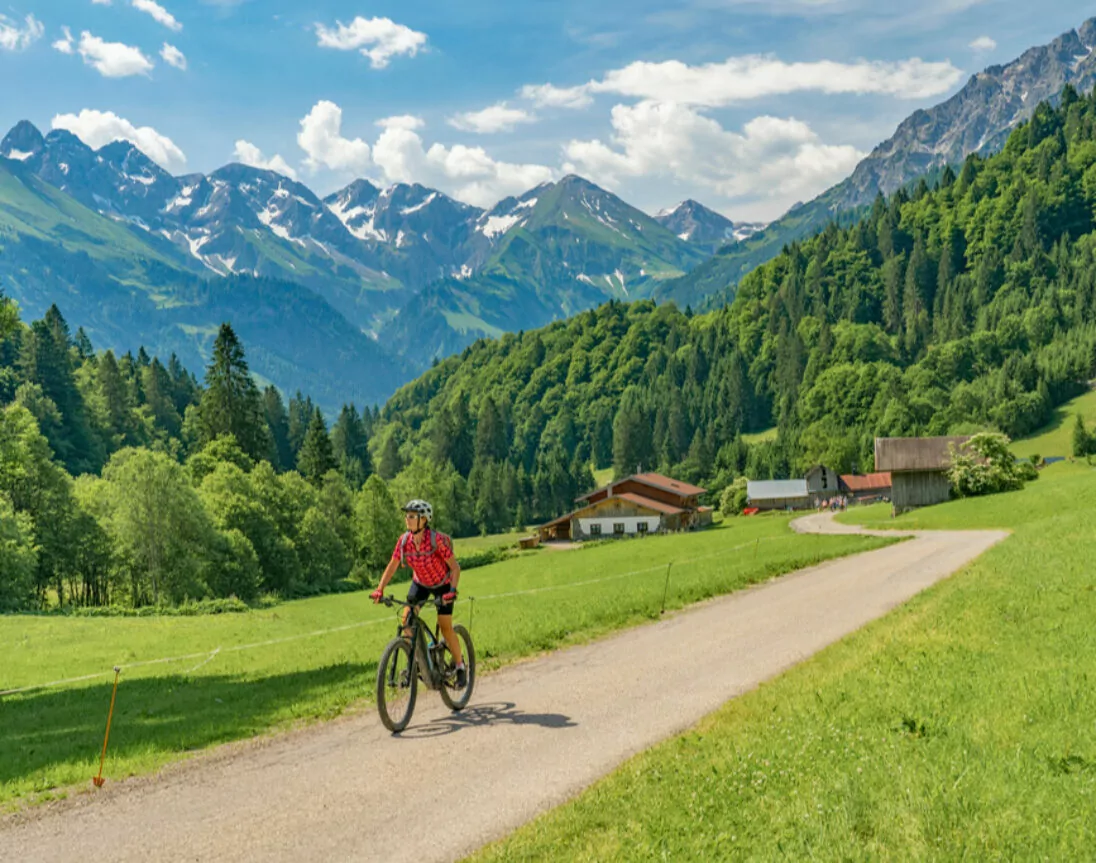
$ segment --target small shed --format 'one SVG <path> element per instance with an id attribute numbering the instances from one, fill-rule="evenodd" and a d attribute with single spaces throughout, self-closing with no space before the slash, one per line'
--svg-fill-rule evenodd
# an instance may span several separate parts
<path id="1" fill-rule="evenodd" d="M 947 501 L 950 495 L 950 483 L 946 474 L 951 466 L 951 451 L 964 445 L 970 440 L 969 436 L 916 438 L 875 438 L 875 465 L 878 471 L 891 472 L 892 486 L 891 495 L 893 510 L 896 515 L 913 508 Z"/>
<path id="2" fill-rule="evenodd" d="M 841 475 L 838 480 L 842 493 L 859 503 L 876 501 L 891 497 L 892 489 L 892 478 L 890 472 L 878 472 L 864 475 Z"/>
<path id="3" fill-rule="evenodd" d="M 806 474 L 807 492 L 815 502 L 840 494 L 840 484 L 838 475 L 834 470 L 824 465 L 815 465 Z"/>
<path id="4" fill-rule="evenodd" d="M 747 495 L 750 506 L 762 511 L 766 510 L 811 509 L 811 501 L 807 488 L 807 481 L 803 479 L 791 479 L 789 480 L 764 480 L 747 482 Z"/>

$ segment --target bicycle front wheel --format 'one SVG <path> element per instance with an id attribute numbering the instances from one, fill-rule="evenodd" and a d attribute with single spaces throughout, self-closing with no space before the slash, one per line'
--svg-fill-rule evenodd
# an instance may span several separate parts
<path id="1" fill-rule="evenodd" d="M 469 632 L 463 625 L 457 624 L 453 628 L 460 642 L 466 669 L 466 685 L 462 688 L 456 688 L 456 676 L 455 661 L 447 646 L 444 652 L 443 678 L 440 690 L 441 697 L 446 706 L 455 711 L 461 710 L 468 704 L 474 687 L 476 667 L 474 646 Z"/>
<path id="2" fill-rule="evenodd" d="M 384 649 L 377 671 L 377 705 L 380 718 L 384 726 L 395 734 L 405 729 L 411 719 L 417 695 L 418 676 L 414 667 L 413 654 L 409 642 L 403 638 L 395 638 Z"/>

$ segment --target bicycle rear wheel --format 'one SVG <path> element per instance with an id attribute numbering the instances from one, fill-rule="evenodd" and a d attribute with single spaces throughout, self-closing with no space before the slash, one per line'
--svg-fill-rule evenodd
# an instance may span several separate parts
<path id="1" fill-rule="evenodd" d="M 457 624 L 453 628 L 460 641 L 466 669 L 466 685 L 461 689 L 456 688 L 456 672 L 454 659 L 447 646 L 443 654 L 445 658 L 442 670 L 443 680 L 439 691 L 443 701 L 451 710 L 458 711 L 467 706 L 473 690 L 475 679 L 475 652 L 470 633 L 463 625 Z"/>
<path id="2" fill-rule="evenodd" d="M 377 708 L 382 722 L 389 731 L 397 733 L 405 729 L 412 715 L 417 695 L 418 676 L 415 672 L 413 655 L 410 644 L 403 638 L 395 638 L 387 645 L 382 654 L 377 673 Z"/>

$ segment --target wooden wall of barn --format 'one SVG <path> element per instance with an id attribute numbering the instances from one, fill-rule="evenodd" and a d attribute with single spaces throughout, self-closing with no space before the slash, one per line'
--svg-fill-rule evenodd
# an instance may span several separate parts
<path id="1" fill-rule="evenodd" d="M 950 494 L 950 484 L 945 473 L 941 471 L 892 472 L 892 500 L 894 511 L 898 514 L 915 507 L 931 505 L 947 501 Z"/>

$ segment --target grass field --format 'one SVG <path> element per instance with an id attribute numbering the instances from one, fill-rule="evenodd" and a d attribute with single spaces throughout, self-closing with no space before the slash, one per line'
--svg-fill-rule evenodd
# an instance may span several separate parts
<path id="1" fill-rule="evenodd" d="M 458 557 L 463 553 L 467 553 L 485 551 L 492 548 L 507 548 L 516 547 L 520 538 L 531 534 L 528 529 L 519 530 L 516 529 L 508 532 L 476 537 L 454 538 L 454 549 Z"/>
<path id="2" fill-rule="evenodd" d="M 744 442 L 751 445 L 755 445 L 759 443 L 775 440 L 777 436 L 777 428 L 774 426 L 759 432 L 742 434 L 741 437 Z"/>
<path id="3" fill-rule="evenodd" d="M 94 678 L 0 697 L 0 809 L 62 792 L 94 775 L 110 698 L 113 664 L 124 666 L 105 773 L 112 778 L 149 772 L 194 750 L 369 706 L 377 658 L 396 628 L 393 611 L 371 605 L 365 592 L 301 600 L 243 614 L 196 617 L 126 618 L 68 618 L 52 616 L 0 616 L 0 692 L 93 674 Z M 473 629 L 479 661 L 488 667 L 657 617 L 668 562 L 674 562 L 667 606 L 678 607 L 824 559 L 879 545 L 874 539 L 800 536 L 789 532 L 785 516 L 735 520 L 729 526 L 696 533 L 605 543 L 579 551 L 537 553 L 470 570 L 462 579 L 457 618 L 469 622 L 475 595 Z"/>
<path id="4" fill-rule="evenodd" d="M 1026 457 L 1036 454 L 1043 457 L 1052 456 L 1070 456 L 1072 452 L 1072 436 L 1076 414 L 1081 413 L 1090 428 L 1096 419 L 1096 390 L 1092 390 L 1056 408 L 1054 415 L 1054 419 L 1036 435 L 1014 441 L 1010 448 L 1018 457 Z"/>
<path id="5" fill-rule="evenodd" d="M 636 757 L 584 794 L 475 856 L 476 860 L 673 860 L 1092 860 L 1096 846 L 1096 670 L 1096 470 L 1060 463 L 1021 492 L 927 508 L 886 524 L 932 528 L 1009 527 L 1015 533 L 966 569 L 770 683 L 727 704 L 692 730 Z M 874 524 L 879 514 L 868 508 L 844 515 L 864 514 Z"/>

